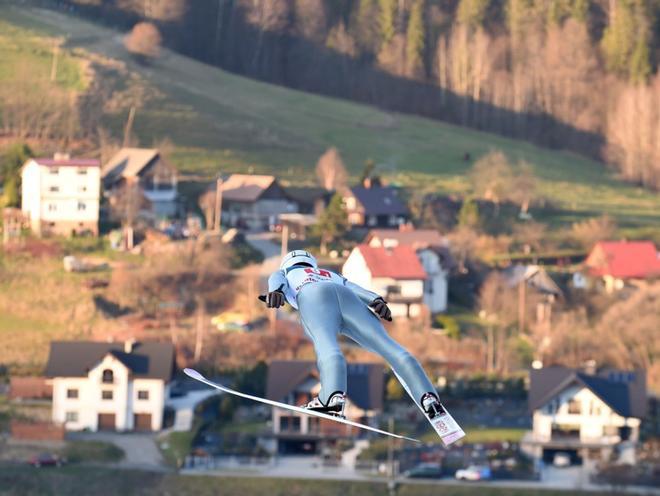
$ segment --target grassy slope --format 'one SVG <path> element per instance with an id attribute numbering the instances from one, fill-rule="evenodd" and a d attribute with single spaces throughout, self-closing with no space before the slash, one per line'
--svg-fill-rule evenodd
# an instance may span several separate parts
<path id="1" fill-rule="evenodd" d="M 655 234 L 660 224 L 660 197 L 619 182 L 601 164 L 570 153 L 542 149 L 526 143 L 417 117 L 385 112 L 366 106 L 304 93 L 240 77 L 168 52 L 151 67 L 140 67 L 128 58 L 117 38 L 117 33 L 87 22 L 57 14 L 0 8 L 0 17 L 10 20 L 13 24 L 53 34 L 69 33 L 69 45 L 123 61 L 151 96 L 144 98 L 135 122 L 135 132 L 142 145 L 152 145 L 154 141 L 167 137 L 176 145 L 173 158 L 182 171 L 212 174 L 218 171 L 238 171 L 273 172 L 292 182 L 315 182 L 313 167 L 318 156 L 329 146 L 338 146 L 352 174 L 358 174 L 367 157 L 376 160 L 381 170 L 396 182 L 443 192 L 466 192 L 468 187 L 464 172 L 472 165 L 463 161 L 464 152 L 469 152 L 474 160 L 491 149 L 502 149 L 515 161 L 523 159 L 531 163 L 540 180 L 540 194 L 563 207 L 564 211 L 544 219 L 556 225 L 606 212 L 616 217 L 629 234 Z M 105 124 L 118 137 L 127 111 L 125 107 L 105 114 Z"/>
<path id="2" fill-rule="evenodd" d="M 356 496 L 370 496 L 388 494 L 385 482 L 351 482 L 341 481 L 251 478 L 196 476 L 185 476 L 123 470 L 122 471 L 92 467 L 68 467 L 51 470 L 35 470 L 30 467 L 0 467 L 0 496 L 18 495 L 22 496 L 66 494 L 72 496 L 95 494 L 131 496 L 139 494 L 143 496 L 169 494 L 181 496 L 194 495 L 237 495 L 300 496 L 304 495 L 325 496 L 335 495 Z M 531 489 L 514 489 L 467 485 L 437 486 L 404 484 L 396 492 L 401 496 L 419 496 L 431 494 L 441 494 L 445 496 L 468 496 L 478 491 L 481 496 L 576 496 L 584 493 L 573 491 L 551 491 Z M 587 493 L 593 495 L 613 493 L 604 491 Z"/>

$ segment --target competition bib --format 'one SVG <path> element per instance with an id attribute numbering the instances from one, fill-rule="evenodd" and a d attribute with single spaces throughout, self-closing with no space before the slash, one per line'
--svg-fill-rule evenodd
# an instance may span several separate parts
<path id="1" fill-rule="evenodd" d="M 315 283 L 333 283 L 343 285 L 345 280 L 340 276 L 332 272 L 322 269 L 316 269 L 309 267 L 297 268 L 290 271 L 286 276 L 291 294 L 286 296 L 290 296 L 293 298 L 287 298 L 290 304 L 296 308 L 295 299 L 298 293 L 305 285 Z"/>

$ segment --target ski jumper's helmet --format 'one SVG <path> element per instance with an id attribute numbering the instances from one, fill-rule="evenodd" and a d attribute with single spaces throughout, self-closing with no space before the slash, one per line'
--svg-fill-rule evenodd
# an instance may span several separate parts
<path id="1" fill-rule="evenodd" d="M 309 265 L 314 268 L 318 268 L 317 262 L 313 255 L 306 251 L 302 250 L 294 250 L 285 255 L 282 261 L 280 266 L 280 270 L 285 270 L 297 264 L 304 263 Z"/>

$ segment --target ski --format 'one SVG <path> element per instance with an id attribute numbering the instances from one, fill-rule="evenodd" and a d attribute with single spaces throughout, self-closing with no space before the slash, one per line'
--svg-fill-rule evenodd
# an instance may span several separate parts
<path id="1" fill-rule="evenodd" d="M 421 443 L 418 439 L 403 436 L 345 419 L 315 411 L 259 397 L 239 392 L 211 381 L 195 370 L 186 367 L 183 372 L 190 377 L 207 385 L 227 393 L 276 407 L 308 415 L 326 419 L 385 435 L 400 439 L 407 440 L 412 442 Z"/>
<path id="2" fill-rule="evenodd" d="M 433 418 L 429 418 L 429 417 L 418 402 L 413 396 L 408 386 L 398 374 L 392 369 L 393 372 L 413 401 L 417 405 L 424 416 L 431 424 L 434 429 L 441 439 L 445 447 L 447 447 L 465 436 L 465 433 L 459 425 L 453 418 L 441 403 L 442 412 Z"/>

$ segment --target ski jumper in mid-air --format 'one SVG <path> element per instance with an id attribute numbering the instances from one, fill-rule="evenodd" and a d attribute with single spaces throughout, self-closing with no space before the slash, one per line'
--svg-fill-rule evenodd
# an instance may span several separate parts
<path id="1" fill-rule="evenodd" d="M 305 332 L 313 342 L 320 374 L 321 389 L 318 396 L 302 407 L 343 417 L 347 387 L 347 373 L 346 362 L 338 342 L 339 333 L 347 336 L 364 348 L 383 357 L 408 389 L 413 398 L 430 418 L 444 413 L 433 386 L 420 364 L 408 351 L 390 337 L 378 319 L 391 320 L 391 311 L 382 297 L 351 282 L 344 277 L 325 269 L 319 269 L 315 258 L 308 251 L 296 250 L 287 254 L 283 259 L 279 270 L 271 275 L 268 282 L 268 295 L 264 300 L 269 308 L 278 308 L 286 302 L 299 311 L 300 320 Z"/>

